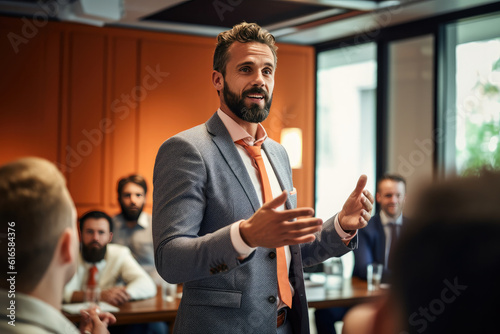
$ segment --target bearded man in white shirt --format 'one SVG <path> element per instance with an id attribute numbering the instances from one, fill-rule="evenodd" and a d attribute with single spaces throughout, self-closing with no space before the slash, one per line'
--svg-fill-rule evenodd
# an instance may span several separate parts
<path id="1" fill-rule="evenodd" d="M 131 300 L 147 299 L 156 295 L 156 286 L 151 278 L 136 261 L 127 247 L 110 243 L 113 237 L 111 217 L 100 211 L 89 211 L 80 218 L 81 246 L 81 252 L 76 273 L 66 286 L 64 296 L 66 302 L 82 302 L 84 298 L 84 290 L 89 278 L 91 268 L 95 266 L 97 270 L 95 279 L 101 291 L 101 300 L 114 305 L 120 305 Z"/>

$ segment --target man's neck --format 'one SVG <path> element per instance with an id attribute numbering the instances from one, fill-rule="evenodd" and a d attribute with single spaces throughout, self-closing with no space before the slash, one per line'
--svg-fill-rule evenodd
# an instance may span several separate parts
<path id="1" fill-rule="evenodd" d="M 391 222 L 396 223 L 400 220 L 402 216 L 402 212 L 397 216 L 396 217 L 392 217 L 382 210 L 381 209 L 380 214 L 382 222 L 382 223 Z"/>
<path id="2" fill-rule="evenodd" d="M 61 310 L 62 303 L 63 297 L 63 291 L 64 283 L 61 279 L 61 275 L 58 275 L 58 277 L 52 277 L 46 273 L 35 289 L 27 294 L 32 297 L 36 298 L 52 306 L 57 310 Z"/>
<path id="3" fill-rule="evenodd" d="M 237 123 L 249 134 L 254 138 L 256 137 L 257 130 L 258 126 L 258 123 L 253 123 L 245 121 L 236 116 L 226 105 L 221 104 L 220 108 L 222 112 L 223 112 L 231 118 Z"/>
<path id="4" fill-rule="evenodd" d="M 143 212 L 142 210 L 136 220 L 128 220 L 128 217 L 122 210 L 121 215 L 125 224 L 128 228 L 133 228 L 137 225 L 139 224 L 139 220 Z"/>
<path id="5" fill-rule="evenodd" d="M 138 220 L 134 220 L 136 221 L 126 221 L 126 224 L 128 228 L 133 228 L 138 224 Z"/>

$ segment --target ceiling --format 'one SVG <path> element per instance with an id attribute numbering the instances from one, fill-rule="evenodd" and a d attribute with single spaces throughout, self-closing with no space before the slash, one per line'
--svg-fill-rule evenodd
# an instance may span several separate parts
<path id="1" fill-rule="evenodd" d="M 499 0 L 47 0 L 32 0 L 6 1 L 0 0 L 0 14 L 18 16 L 34 17 L 41 19 L 49 17 L 55 20 L 76 22 L 99 26 L 125 27 L 204 36 L 214 36 L 242 21 L 255 22 L 269 30 L 279 42 L 308 45 L 313 45 L 371 30 L 497 2 Z"/>

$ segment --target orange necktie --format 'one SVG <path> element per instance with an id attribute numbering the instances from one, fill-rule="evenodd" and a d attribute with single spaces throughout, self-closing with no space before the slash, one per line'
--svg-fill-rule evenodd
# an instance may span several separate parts
<path id="1" fill-rule="evenodd" d="M 95 286 L 97 285 L 96 278 L 96 274 L 98 271 L 97 267 L 94 264 L 93 266 L 89 268 L 89 273 L 87 282 L 87 286 Z"/>
<path id="2" fill-rule="evenodd" d="M 263 197 L 263 203 L 269 202 L 273 199 L 271 186 L 261 153 L 261 146 L 262 142 L 257 143 L 253 146 L 248 145 L 242 140 L 240 140 L 235 143 L 242 145 L 255 161 L 258 168 L 261 181 Z M 287 265 L 284 247 L 279 247 L 276 249 L 277 253 L 277 269 L 278 287 L 280 299 L 290 308 L 292 307 L 292 298 L 291 289 L 289 283 Z"/>

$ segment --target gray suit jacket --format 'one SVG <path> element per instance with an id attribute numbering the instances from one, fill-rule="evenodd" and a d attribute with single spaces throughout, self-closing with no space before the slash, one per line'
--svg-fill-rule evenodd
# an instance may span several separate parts
<path id="1" fill-rule="evenodd" d="M 276 310 L 277 282 L 275 249 L 259 248 L 243 261 L 239 261 L 230 237 L 230 225 L 239 220 L 249 218 L 260 206 L 256 192 L 241 158 L 227 130 L 218 116 L 214 114 L 206 123 L 178 134 L 163 143 L 157 155 L 154 169 L 153 216 L 153 235 L 155 251 L 155 262 L 159 273 L 167 281 L 173 283 L 183 283 L 183 294 L 173 332 L 190 334 L 199 333 L 276 333 Z M 303 277 L 303 266 L 314 265 L 330 257 L 342 255 L 352 249 L 345 246 L 336 232 L 331 217 L 324 225 L 315 242 L 291 247 L 292 258 L 290 272 L 290 280 L 295 290 L 292 311 L 289 318 L 292 322 L 296 333 L 309 333 L 307 306 Z M 282 146 L 268 138 L 263 145 L 280 183 L 282 188 L 290 192 L 293 188 L 291 170 L 286 152 Z M 286 208 L 296 208 L 296 195 L 288 197 Z M 355 240 L 349 247 L 355 247 Z"/>

